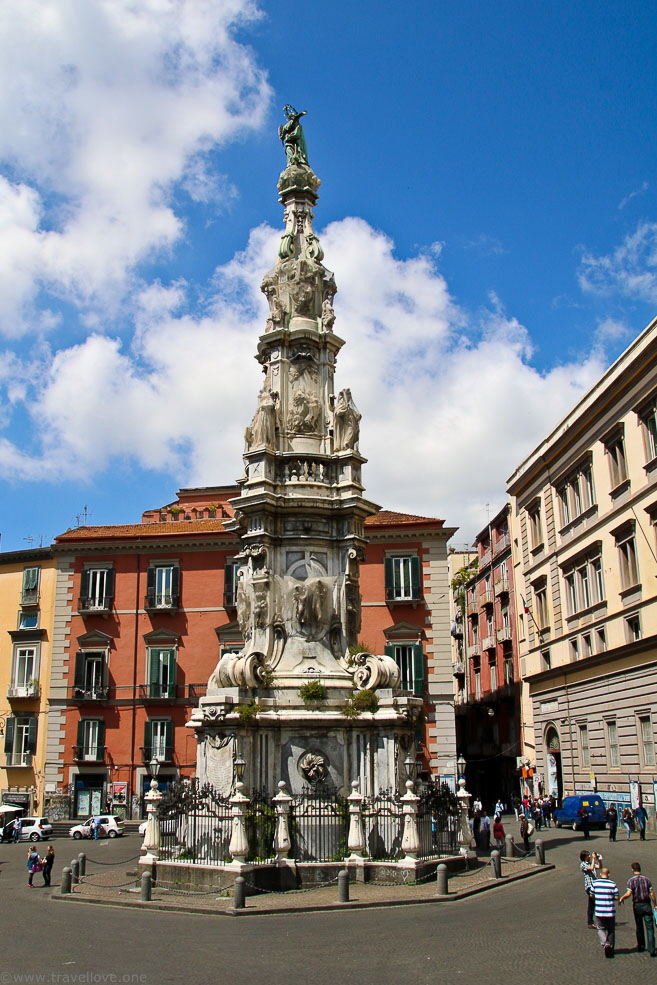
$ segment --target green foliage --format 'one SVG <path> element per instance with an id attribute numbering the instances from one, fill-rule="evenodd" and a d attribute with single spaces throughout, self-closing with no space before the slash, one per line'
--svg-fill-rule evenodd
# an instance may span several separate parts
<path id="1" fill-rule="evenodd" d="M 236 711 L 242 723 L 247 725 L 254 721 L 261 710 L 261 706 L 255 699 L 251 699 L 250 703 L 237 705 Z"/>
<path id="2" fill-rule="evenodd" d="M 299 687 L 299 694 L 304 704 L 311 705 L 316 705 L 327 700 L 328 693 L 326 685 L 319 679 L 314 679 L 306 682 Z"/>
<path id="3" fill-rule="evenodd" d="M 349 657 L 352 657 L 361 652 L 370 653 L 370 655 L 373 651 L 365 641 L 360 640 L 355 644 L 350 645 L 347 652 Z"/>
<path id="4" fill-rule="evenodd" d="M 478 571 L 478 567 L 479 561 L 478 557 L 474 557 L 470 563 L 460 568 L 455 574 L 451 582 L 451 588 L 457 605 L 461 607 L 465 604 L 465 587 Z"/>
<path id="5" fill-rule="evenodd" d="M 455 818 L 458 813 L 458 800 L 455 794 L 446 783 L 439 783 L 434 781 L 429 783 L 422 795 L 422 800 L 428 807 L 432 814 L 441 819 L 445 819 L 449 817 Z"/>
<path id="6" fill-rule="evenodd" d="M 264 687 L 270 688 L 274 687 L 276 679 L 273 671 L 268 665 L 262 668 L 260 675 L 260 679 Z"/>
<path id="7" fill-rule="evenodd" d="M 178 515 L 182 512 L 182 508 L 178 506 L 173 506 L 169 507 L 169 512 L 174 515 Z"/>
<path id="8" fill-rule="evenodd" d="M 375 692 L 370 689 L 365 689 L 353 692 L 352 697 L 342 706 L 342 713 L 349 718 L 355 718 L 364 712 L 374 713 L 378 710 L 379 704 L 379 699 Z"/>

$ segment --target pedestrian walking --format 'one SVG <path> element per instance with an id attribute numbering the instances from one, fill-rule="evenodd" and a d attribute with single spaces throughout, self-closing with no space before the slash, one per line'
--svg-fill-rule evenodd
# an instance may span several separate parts
<path id="1" fill-rule="evenodd" d="M 634 828 L 634 821 L 633 817 L 632 812 L 629 807 L 623 809 L 622 817 L 622 821 L 624 826 L 626 830 L 626 840 L 630 840 L 631 836 L 631 833 Z"/>
<path id="2" fill-rule="evenodd" d="M 646 833 L 647 813 L 645 809 L 642 805 L 640 805 L 634 809 L 634 818 L 639 831 L 640 840 L 645 840 Z"/>
<path id="3" fill-rule="evenodd" d="M 496 814 L 494 820 L 492 830 L 496 848 L 500 851 L 504 849 L 505 841 L 505 830 L 499 814 Z"/>
<path id="4" fill-rule="evenodd" d="M 577 812 L 581 829 L 583 833 L 583 837 L 586 839 L 590 839 L 590 817 L 588 809 L 583 804 Z"/>
<path id="5" fill-rule="evenodd" d="M 53 846 L 49 844 L 47 852 L 43 860 L 43 872 L 44 886 L 51 886 L 51 874 L 55 859 L 55 852 Z"/>
<path id="6" fill-rule="evenodd" d="M 41 865 L 39 855 L 35 847 L 33 847 L 28 851 L 27 864 L 27 869 L 29 874 L 28 879 L 28 887 L 33 889 L 33 877 L 35 872 L 40 870 L 36 867 Z"/>
<path id="7" fill-rule="evenodd" d="M 619 897 L 618 885 L 610 878 L 610 869 L 601 867 L 598 878 L 593 881 L 591 888 L 594 898 L 594 909 L 595 923 L 599 938 L 604 951 L 605 958 L 613 958 L 615 953 L 615 935 L 616 903 Z"/>
<path id="8" fill-rule="evenodd" d="M 520 835 L 523 841 L 523 845 L 526 853 L 528 853 L 530 849 L 529 836 L 530 833 L 529 828 L 529 822 L 525 814 L 521 814 L 519 825 Z"/>
<path id="9" fill-rule="evenodd" d="M 580 852 L 580 869 L 584 877 L 584 887 L 587 898 L 587 927 L 591 929 L 595 929 L 594 916 L 594 899 L 591 887 L 597 876 L 600 865 L 600 861 L 599 857 L 595 852 L 591 853 L 585 849 Z"/>
<path id="10" fill-rule="evenodd" d="M 490 844 L 491 824 L 490 819 L 484 810 L 480 824 L 480 835 L 481 849 L 484 851 L 490 851 Z"/>
<path id="11" fill-rule="evenodd" d="M 606 818 L 609 830 L 609 841 L 616 841 L 616 837 L 618 822 L 618 813 L 615 804 L 612 803 L 606 812 Z"/>
<path id="12" fill-rule="evenodd" d="M 13 823 L 13 827 L 12 838 L 13 843 L 18 843 L 20 839 L 21 829 L 21 820 L 18 818 L 16 818 Z"/>
<path id="13" fill-rule="evenodd" d="M 620 904 L 626 899 L 632 897 L 636 934 L 637 951 L 642 952 L 646 947 L 646 939 L 650 957 L 657 957 L 657 951 L 655 943 L 655 926 L 653 914 L 653 908 L 657 903 L 654 891 L 650 880 L 641 874 L 641 866 L 638 861 L 631 864 L 632 876 L 627 882 L 627 891 L 619 899 Z"/>

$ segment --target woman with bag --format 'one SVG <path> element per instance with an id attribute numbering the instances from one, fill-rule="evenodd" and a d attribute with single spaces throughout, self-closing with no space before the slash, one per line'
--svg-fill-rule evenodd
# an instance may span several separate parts
<path id="1" fill-rule="evenodd" d="M 43 872 L 44 886 L 51 886 L 51 874 L 55 859 L 55 854 L 53 846 L 49 844 L 48 850 L 43 860 Z"/>
<path id="2" fill-rule="evenodd" d="M 28 888 L 33 888 L 33 876 L 36 871 L 40 871 L 41 867 L 40 859 L 36 848 L 32 847 L 29 851 L 27 861 L 27 868 L 29 873 L 28 882 Z"/>

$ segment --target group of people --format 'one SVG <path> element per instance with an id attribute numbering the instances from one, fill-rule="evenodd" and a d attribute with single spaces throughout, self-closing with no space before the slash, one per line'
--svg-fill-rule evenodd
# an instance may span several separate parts
<path id="1" fill-rule="evenodd" d="M 624 807 L 619 817 L 619 815 L 616 805 L 612 803 L 606 811 L 606 816 L 609 833 L 609 841 L 615 841 L 619 822 L 624 826 L 626 834 L 626 839 L 630 840 L 633 831 L 638 830 L 640 840 L 645 840 L 646 833 L 647 813 L 644 807 L 640 805 L 633 810 L 629 807 Z"/>
<path id="2" fill-rule="evenodd" d="M 33 889 L 33 878 L 35 873 L 41 872 L 43 876 L 43 886 L 51 886 L 51 874 L 55 859 L 55 854 L 53 846 L 49 845 L 45 857 L 40 857 L 37 850 L 33 845 L 29 850 L 27 859 L 28 881 L 28 887 Z"/>
<path id="3" fill-rule="evenodd" d="M 606 958 L 613 958 L 615 954 L 615 936 L 616 906 L 631 898 L 636 932 L 636 951 L 643 952 L 647 948 L 651 957 L 657 957 L 653 909 L 657 906 L 657 900 L 650 880 L 642 874 L 640 862 L 633 862 L 631 866 L 632 876 L 628 879 L 626 892 L 621 897 L 618 885 L 612 880 L 609 868 L 601 866 L 602 858 L 598 853 L 585 851 L 580 852 L 580 869 L 584 877 L 584 885 L 587 898 L 587 927 L 596 929 Z"/>

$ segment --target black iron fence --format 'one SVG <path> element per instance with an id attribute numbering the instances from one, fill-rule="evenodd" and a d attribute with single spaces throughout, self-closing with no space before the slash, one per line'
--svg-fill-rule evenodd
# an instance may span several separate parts
<path id="1" fill-rule="evenodd" d="M 231 859 L 230 844 L 235 822 L 230 797 L 222 796 L 209 783 L 201 787 L 195 780 L 172 784 L 163 795 L 159 810 L 162 859 L 200 864 L 220 864 Z M 315 861 L 319 862 L 340 861 L 348 855 L 349 805 L 347 800 L 333 793 L 308 787 L 292 798 L 289 805 L 288 825 L 291 845 L 288 857 L 300 862 Z M 363 799 L 360 811 L 364 839 L 363 854 L 372 860 L 397 860 L 404 856 L 402 845 L 405 822 L 402 797 L 382 790 L 377 796 Z M 271 797 L 265 792 L 252 793 L 242 806 L 244 831 L 248 847 L 246 862 L 263 863 L 275 858 L 276 810 Z M 426 799 L 419 799 L 416 818 L 419 840 L 419 859 L 453 854 L 458 850 L 456 817 L 437 813 Z"/>

